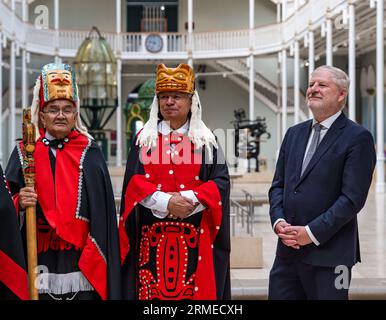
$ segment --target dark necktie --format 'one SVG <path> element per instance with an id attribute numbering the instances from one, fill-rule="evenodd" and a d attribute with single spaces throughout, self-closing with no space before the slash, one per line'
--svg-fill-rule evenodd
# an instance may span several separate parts
<path id="1" fill-rule="evenodd" d="M 319 144 L 320 140 L 320 134 L 323 127 L 323 125 L 316 123 L 314 126 L 314 134 L 309 148 L 303 162 L 302 167 L 301 175 L 303 175 L 304 172 L 313 156 Z"/>
<path id="2" fill-rule="evenodd" d="M 50 149 L 52 148 L 48 148 L 49 156 L 51 167 L 52 174 L 55 181 L 55 172 L 56 162 L 56 158 L 52 150 Z"/>

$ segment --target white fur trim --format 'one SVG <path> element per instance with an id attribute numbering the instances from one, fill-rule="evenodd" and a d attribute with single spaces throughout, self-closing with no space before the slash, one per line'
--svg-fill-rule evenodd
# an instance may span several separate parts
<path id="1" fill-rule="evenodd" d="M 72 292 L 85 291 L 91 291 L 95 289 L 93 287 L 83 274 L 79 271 L 76 272 L 66 273 L 65 274 L 45 273 L 41 273 L 38 275 L 39 285 L 39 293 L 65 294 Z"/>
<path id="2" fill-rule="evenodd" d="M 138 145 L 141 147 L 146 147 L 150 148 L 156 146 L 156 144 L 158 136 L 158 111 L 159 113 L 158 100 L 157 95 L 155 95 L 152 104 L 151 104 L 149 120 L 148 120 L 139 134 L 136 143 Z"/>
<path id="3" fill-rule="evenodd" d="M 212 132 L 205 124 L 201 119 L 202 115 L 202 108 L 199 97 L 197 91 L 195 91 L 192 100 L 191 112 L 192 114 L 190 121 L 190 125 L 188 133 L 188 137 L 197 148 L 201 148 L 205 145 L 210 159 L 212 156 L 212 149 L 214 146 L 217 150 L 218 146 L 214 135 Z"/>

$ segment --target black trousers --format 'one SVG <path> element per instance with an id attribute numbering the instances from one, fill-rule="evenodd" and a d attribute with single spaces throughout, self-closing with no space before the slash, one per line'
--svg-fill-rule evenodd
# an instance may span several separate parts
<path id="1" fill-rule="evenodd" d="M 306 264 L 298 260 L 286 259 L 276 256 L 273 266 L 270 272 L 269 283 L 269 288 L 268 299 L 273 300 L 348 300 L 348 288 L 351 281 L 351 267 L 342 266 L 337 269 L 337 273 L 335 273 L 335 267 L 323 267 Z"/>

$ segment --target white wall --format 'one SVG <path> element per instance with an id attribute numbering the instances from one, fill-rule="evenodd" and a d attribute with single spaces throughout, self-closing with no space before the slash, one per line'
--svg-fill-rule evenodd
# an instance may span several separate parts
<path id="1" fill-rule="evenodd" d="M 93 26 L 97 26 L 101 31 L 110 32 L 115 32 L 116 27 L 115 8 L 115 0 L 80 0 L 59 0 L 59 6 L 60 10 L 59 19 L 59 29 L 76 30 L 90 30 Z M 29 20 L 32 24 L 38 15 L 33 12 L 38 5 L 44 5 L 48 7 L 49 13 L 49 24 L 50 28 L 54 28 L 54 13 L 53 0 L 38 0 L 29 5 Z M 126 29 L 126 2 L 122 0 L 121 5 L 121 29 L 124 33 Z"/>
<path id="2" fill-rule="evenodd" d="M 193 0 L 193 20 L 195 24 L 195 31 L 199 32 L 203 31 L 220 30 L 245 29 L 249 28 L 249 0 L 241 0 L 237 1 L 233 0 L 223 0 L 219 1 L 207 0 Z M 276 5 L 269 0 L 255 0 L 255 26 L 259 26 L 267 24 L 276 23 Z M 187 6 L 187 0 L 179 0 L 179 31 L 184 32 L 184 25 L 187 20 L 188 9 Z"/>

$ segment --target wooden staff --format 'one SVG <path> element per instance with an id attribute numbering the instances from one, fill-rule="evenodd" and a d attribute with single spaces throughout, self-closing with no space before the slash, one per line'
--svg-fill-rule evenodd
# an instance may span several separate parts
<path id="1" fill-rule="evenodd" d="M 38 300 L 37 277 L 37 244 L 36 221 L 36 206 L 28 206 L 26 210 L 27 246 L 28 277 L 29 281 L 29 291 L 31 300 Z M 26 107 L 23 111 L 23 167 L 24 179 L 26 187 L 30 187 L 34 188 L 35 184 L 35 164 L 34 160 L 35 142 L 35 128 L 31 121 L 31 109 Z"/>

